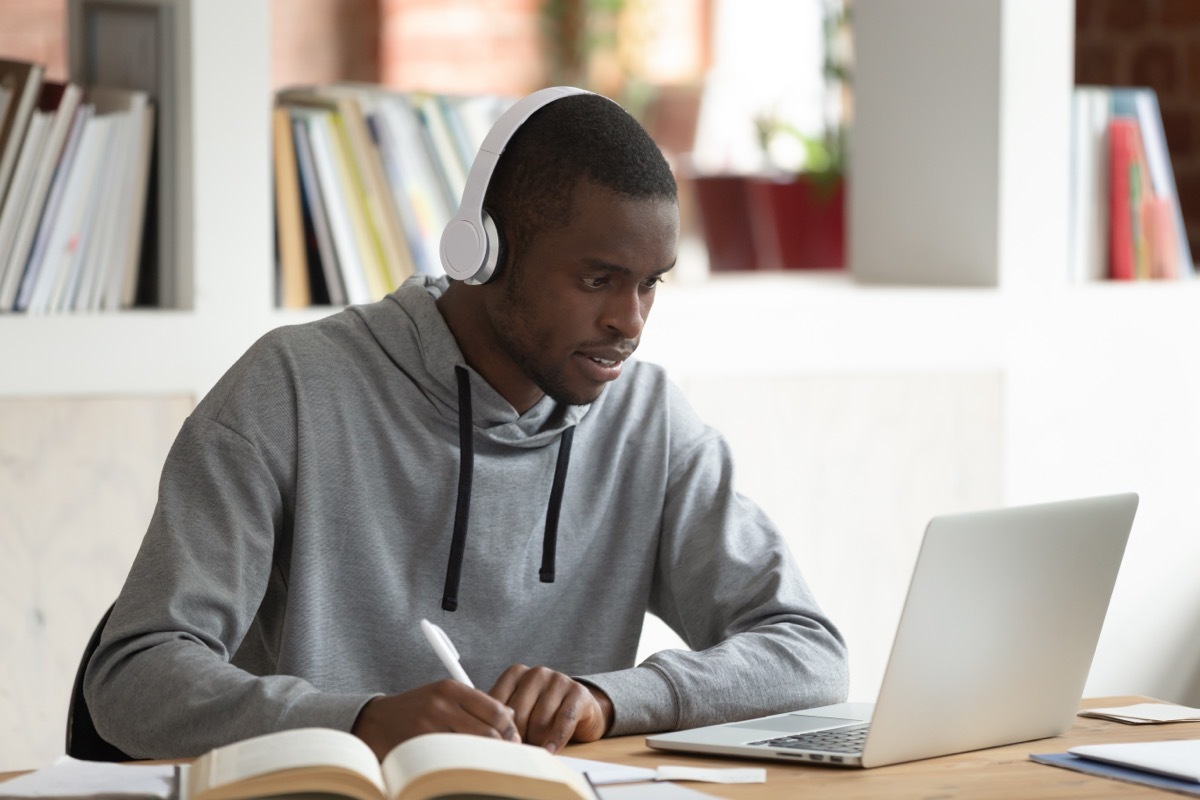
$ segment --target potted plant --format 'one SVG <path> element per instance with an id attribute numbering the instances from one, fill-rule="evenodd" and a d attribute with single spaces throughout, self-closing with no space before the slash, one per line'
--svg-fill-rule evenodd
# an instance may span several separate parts
<path id="1" fill-rule="evenodd" d="M 845 266 L 845 178 L 850 47 L 848 13 L 841 0 L 823 0 L 825 106 L 825 123 L 819 135 L 806 134 L 773 109 L 754 120 L 763 169 L 753 174 L 699 174 L 691 175 L 712 270 L 747 269 L 839 269 Z"/>
<path id="2" fill-rule="evenodd" d="M 767 269 L 840 269 L 845 267 L 845 219 L 846 115 L 849 79 L 849 44 L 848 11 L 836 0 L 825 0 L 823 21 L 825 48 L 826 122 L 821 136 L 807 135 L 777 115 L 765 115 L 756 120 L 757 134 L 770 171 L 749 181 L 747 202 L 758 266 Z"/>

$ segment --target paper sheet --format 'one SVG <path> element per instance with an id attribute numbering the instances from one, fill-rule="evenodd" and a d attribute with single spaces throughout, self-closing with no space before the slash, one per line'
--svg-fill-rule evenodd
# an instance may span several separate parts
<path id="1" fill-rule="evenodd" d="M 1200 709 L 1187 707 L 1168 703 L 1142 703 L 1127 706 L 1091 709 L 1079 712 L 1079 716 L 1107 719 L 1130 724 L 1157 724 L 1173 722 L 1200 721 Z"/>
<path id="2" fill-rule="evenodd" d="M 713 800 L 713 796 L 670 782 L 649 782 L 602 786 L 596 788 L 601 800 Z"/>
<path id="3" fill-rule="evenodd" d="M 704 782 L 725 784 L 762 783 L 766 781 L 766 770 L 762 768 L 733 768 L 721 769 L 679 766 L 659 766 L 655 773 L 655 779 L 661 781 L 668 781 L 672 780 Z"/>
<path id="4" fill-rule="evenodd" d="M 647 768 L 635 767 L 559 755 L 558 759 L 571 769 L 580 774 L 586 773 L 592 784 L 598 786 L 626 783 L 653 781 L 656 774 L 654 770 Z"/>
<path id="5" fill-rule="evenodd" d="M 141 765 L 82 761 L 64 755 L 51 765 L 0 784 L 0 800 L 21 800 L 27 798 L 155 798 L 167 800 L 175 794 L 175 765 Z"/>

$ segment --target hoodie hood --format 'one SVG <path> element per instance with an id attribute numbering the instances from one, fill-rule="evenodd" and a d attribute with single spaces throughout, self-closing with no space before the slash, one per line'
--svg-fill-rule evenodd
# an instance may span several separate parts
<path id="1" fill-rule="evenodd" d="M 477 436 L 512 447 L 544 447 L 585 417 L 592 406 L 560 404 L 547 395 L 524 414 L 520 414 L 474 370 L 468 366 L 456 341 L 436 305 L 436 301 L 450 285 L 448 277 L 412 276 L 381 302 L 351 308 L 357 313 L 393 363 L 423 387 L 426 398 L 438 415 L 457 425 L 460 411 L 459 388 L 456 367 L 466 369 L 470 377 L 472 422 Z M 419 362 L 411 359 L 414 352 L 421 354 Z"/>
<path id="2" fill-rule="evenodd" d="M 459 434 L 459 471 L 454 522 L 441 606 L 446 611 L 456 611 L 470 518 L 474 469 L 475 437 L 482 436 L 509 447 L 528 448 L 543 447 L 558 441 L 558 455 L 547 507 L 539 580 L 544 583 L 554 583 L 558 523 L 569 463 L 575 423 L 584 417 L 591 406 L 562 405 L 546 395 L 522 416 L 466 363 L 461 350 L 435 304 L 450 283 L 446 277 L 413 276 L 380 303 L 354 308 L 390 360 L 426 388 L 423 394 L 440 416 L 456 423 Z M 404 359 L 404 353 L 420 353 L 419 363 Z"/>

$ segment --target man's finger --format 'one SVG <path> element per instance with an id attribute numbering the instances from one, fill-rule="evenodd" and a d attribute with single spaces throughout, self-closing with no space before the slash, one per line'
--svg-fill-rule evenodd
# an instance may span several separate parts
<path id="1" fill-rule="evenodd" d="M 526 666 L 521 664 L 514 664 L 506 669 L 504 673 L 497 680 L 488 694 L 503 704 L 508 705 L 513 694 L 516 690 L 523 675 L 530 669 Z"/>
<path id="2" fill-rule="evenodd" d="M 487 729 L 483 734 L 519 742 L 521 738 L 514 716 L 513 710 L 493 697 L 476 690 L 471 690 L 469 694 L 460 699 L 459 704 L 466 718 L 460 724 L 473 730 L 455 730 L 461 732 L 478 732 L 475 728 L 482 725 Z"/>

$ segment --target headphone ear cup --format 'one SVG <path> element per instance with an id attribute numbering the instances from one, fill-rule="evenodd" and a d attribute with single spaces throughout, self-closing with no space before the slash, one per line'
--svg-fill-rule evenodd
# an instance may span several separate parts
<path id="1" fill-rule="evenodd" d="M 494 221 L 487 212 L 483 210 L 481 217 L 484 238 L 482 262 L 477 272 L 471 278 L 467 279 L 468 283 L 477 285 L 486 283 L 492 280 L 503 261 L 504 253 L 503 239 Z"/>
<path id="2" fill-rule="evenodd" d="M 504 237 L 494 219 L 485 211 L 483 215 L 484 229 L 487 240 L 487 249 L 486 268 L 488 276 L 485 280 L 490 281 L 495 279 L 505 262 L 507 251 Z"/>

